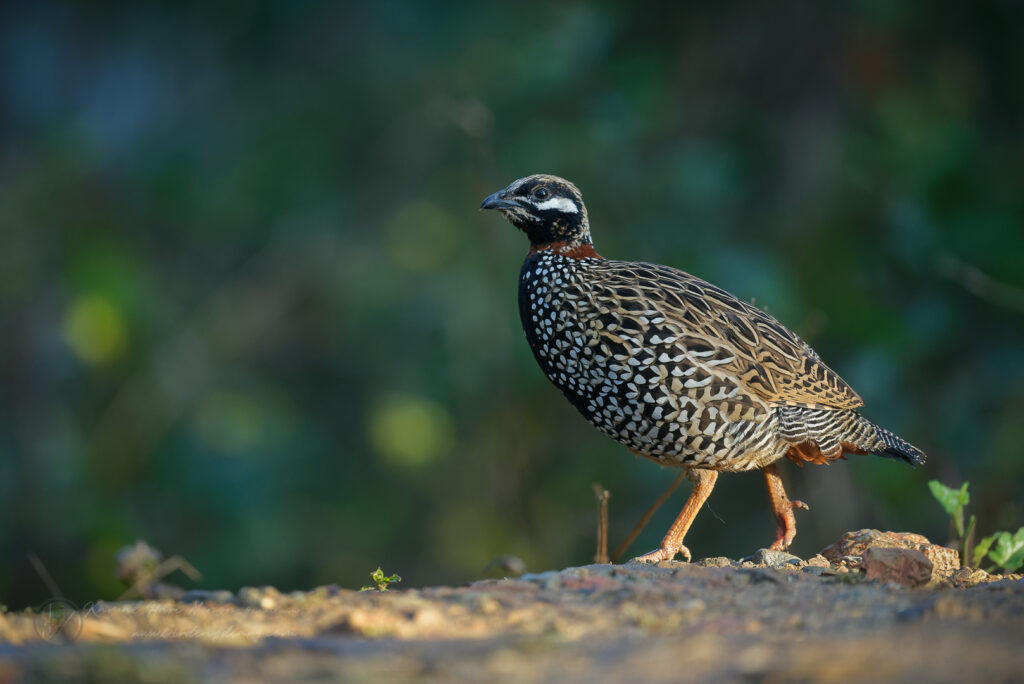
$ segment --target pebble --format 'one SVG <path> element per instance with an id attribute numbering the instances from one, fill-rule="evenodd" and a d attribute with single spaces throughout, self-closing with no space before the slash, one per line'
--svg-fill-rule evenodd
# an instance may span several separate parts
<path id="1" fill-rule="evenodd" d="M 782 567 L 788 565 L 799 565 L 803 563 L 802 559 L 786 552 L 762 548 L 743 560 L 752 562 L 758 565 L 765 565 L 771 567 Z"/>
<path id="2" fill-rule="evenodd" d="M 239 604 L 245 607 L 258 608 L 265 610 L 269 610 L 276 607 L 280 593 L 277 589 L 271 586 L 261 587 L 263 588 L 249 587 L 244 587 L 238 591 L 238 600 Z"/>

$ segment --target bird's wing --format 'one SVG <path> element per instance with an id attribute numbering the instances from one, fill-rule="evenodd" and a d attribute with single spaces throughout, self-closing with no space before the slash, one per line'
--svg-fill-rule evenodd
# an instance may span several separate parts
<path id="1" fill-rule="evenodd" d="M 603 273 L 602 286 L 634 291 L 638 298 L 634 300 L 617 292 L 617 300 L 635 316 L 644 316 L 649 322 L 656 319 L 649 314 L 658 314 L 665 319 L 656 323 L 691 339 L 702 339 L 716 351 L 711 357 L 719 372 L 728 373 L 739 380 L 752 394 L 769 403 L 798 406 L 850 409 L 863 405 L 862 399 L 840 376 L 823 363 L 811 347 L 771 316 L 720 288 L 682 271 L 666 266 L 645 263 L 602 261 L 594 266 Z"/>

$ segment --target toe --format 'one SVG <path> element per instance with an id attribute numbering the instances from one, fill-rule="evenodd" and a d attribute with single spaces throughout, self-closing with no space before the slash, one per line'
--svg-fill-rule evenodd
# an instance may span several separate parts
<path id="1" fill-rule="evenodd" d="M 678 550 L 674 550 L 662 547 L 654 550 L 636 558 L 633 560 L 643 563 L 657 563 L 664 560 L 671 560 L 675 557 L 677 553 L 683 553 L 689 561 L 689 551 L 683 547 Z"/>

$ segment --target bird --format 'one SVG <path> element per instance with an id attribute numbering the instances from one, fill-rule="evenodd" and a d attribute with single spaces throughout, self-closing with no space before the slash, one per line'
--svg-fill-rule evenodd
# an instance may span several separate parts
<path id="1" fill-rule="evenodd" d="M 555 175 L 537 174 L 521 178 L 484 199 L 480 209 L 497 210 L 529 239 L 530 245 L 519 276 L 518 305 L 521 323 L 534 357 L 548 378 L 589 423 L 636 454 L 664 465 L 684 468 L 694 486 L 683 508 L 657 548 L 636 560 L 652 563 L 691 555 L 683 540 L 721 473 L 762 470 L 777 527 L 772 550 L 788 550 L 796 534 L 795 509 L 808 509 L 806 503 L 788 498 L 775 463 L 784 458 L 798 463 L 827 464 L 848 454 L 874 454 L 920 466 L 927 458 L 922 451 L 858 413 L 863 399 L 805 342 L 767 312 L 698 277 L 669 266 L 602 258 L 595 249 L 581 192 L 574 184 Z"/>

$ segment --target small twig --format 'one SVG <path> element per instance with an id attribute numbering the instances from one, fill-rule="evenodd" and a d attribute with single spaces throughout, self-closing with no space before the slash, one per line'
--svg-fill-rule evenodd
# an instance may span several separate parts
<path id="1" fill-rule="evenodd" d="M 604 489 L 596 482 L 593 486 L 594 492 L 599 504 L 598 519 L 597 542 L 597 551 L 595 557 L 595 563 L 602 564 L 609 563 L 607 550 L 608 528 L 608 501 L 610 497 L 609 491 Z"/>
<path id="2" fill-rule="evenodd" d="M 30 562 L 50 591 L 53 598 L 62 598 L 63 595 L 55 581 L 43 564 L 37 555 L 33 552 L 29 552 L 28 557 Z"/>
<path id="3" fill-rule="evenodd" d="M 164 561 L 150 573 L 145 573 L 136 578 L 129 588 L 119 596 L 117 600 L 124 600 L 134 595 L 145 597 L 149 596 L 151 588 L 173 572 L 180 571 L 194 582 L 202 579 L 202 575 L 197 569 L 181 556 L 174 556 Z"/>
<path id="4" fill-rule="evenodd" d="M 660 506 L 665 502 L 682 481 L 686 475 L 687 471 L 683 470 L 671 484 L 644 514 L 628 536 L 616 550 L 612 558 L 613 563 L 617 562 L 640 533 Z"/>

